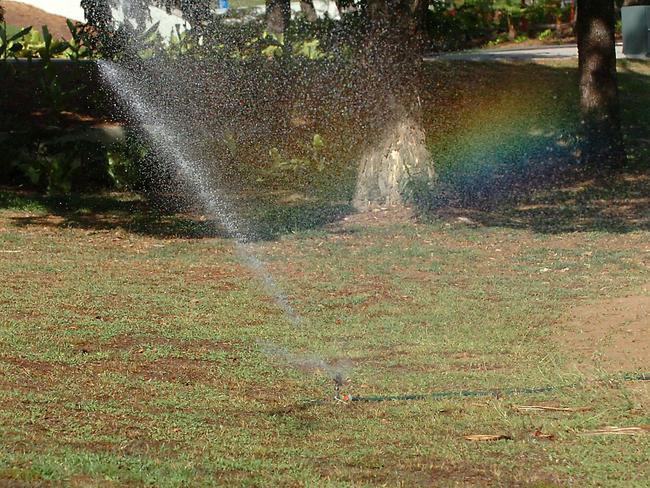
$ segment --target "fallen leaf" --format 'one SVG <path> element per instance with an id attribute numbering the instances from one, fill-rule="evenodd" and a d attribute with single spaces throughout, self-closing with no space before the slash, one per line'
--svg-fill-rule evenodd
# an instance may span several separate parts
<path id="1" fill-rule="evenodd" d="M 588 411 L 592 409 L 589 407 L 574 407 L 576 408 L 568 407 L 560 407 L 540 405 L 514 405 L 513 408 L 518 411 L 524 412 L 537 411 L 544 411 L 567 412 L 577 412 Z"/>
<path id="2" fill-rule="evenodd" d="M 547 434 L 542 432 L 542 431 L 538 429 L 532 434 L 534 438 L 545 440 L 554 440 L 555 436 L 552 434 Z"/>
<path id="3" fill-rule="evenodd" d="M 462 217 L 457 217 L 457 222 L 462 223 L 468 225 L 476 225 L 476 222 L 475 222 L 469 218 L 460 216 Z"/>
<path id="4" fill-rule="evenodd" d="M 650 426 L 644 425 L 645 426 L 631 427 L 624 427 L 608 426 L 603 428 L 590 431 L 581 432 L 580 435 L 641 435 L 650 433 Z"/>
<path id="5" fill-rule="evenodd" d="M 508 440 L 512 440 L 511 436 L 501 434 L 497 435 L 481 434 L 475 434 L 469 435 L 464 436 L 465 439 L 471 441 L 483 441 L 481 442 L 489 441 Z"/>

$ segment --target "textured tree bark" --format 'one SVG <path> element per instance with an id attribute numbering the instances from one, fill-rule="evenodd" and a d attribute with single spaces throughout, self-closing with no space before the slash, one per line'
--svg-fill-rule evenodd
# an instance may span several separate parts
<path id="1" fill-rule="evenodd" d="M 315 22 L 318 18 L 314 5 L 313 0 L 301 0 L 300 5 L 301 11 L 305 17 L 309 22 Z"/>
<path id="2" fill-rule="evenodd" d="M 578 0 L 578 16 L 576 25 L 579 55 L 579 69 L 580 105 L 582 114 L 584 134 L 581 159 L 583 163 L 605 171 L 619 166 L 626 161 L 620 122 L 616 68 L 614 3 L 610 0 Z"/>
<path id="3" fill-rule="evenodd" d="M 350 12 L 354 11 L 357 7 L 349 0 L 334 0 L 336 6 L 340 16 Z"/>
<path id="4" fill-rule="evenodd" d="M 185 19 L 189 21 L 193 28 L 196 26 L 202 25 L 209 22 L 212 15 L 211 8 L 212 1 L 208 0 L 181 0 L 180 2 L 168 0 L 159 1 L 159 3 L 164 3 L 169 8 L 176 6 L 181 10 Z"/>
<path id="5" fill-rule="evenodd" d="M 283 34 L 288 28 L 291 18 L 290 0 L 266 0 L 266 16 L 267 32 L 277 35 Z"/>
<path id="6" fill-rule="evenodd" d="M 368 129 L 370 135 L 368 144 L 359 162 L 356 190 L 353 203 L 357 209 L 363 210 L 373 206 L 402 203 L 403 184 L 411 177 L 433 177 L 433 171 L 422 125 L 419 99 L 420 73 L 422 65 L 422 43 L 419 33 L 418 22 L 413 3 L 405 0 L 374 0 L 368 5 L 372 23 L 366 49 L 366 64 L 369 94 L 373 99 L 372 121 Z"/>
<path id="7" fill-rule="evenodd" d="M 427 13 L 429 9 L 430 0 L 412 0 L 411 8 L 412 14 L 415 20 L 415 24 L 418 30 L 418 35 L 422 43 L 425 37 L 426 23 Z"/>
<path id="8" fill-rule="evenodd" d="M 397 117 L 385 128 L 381 138 L 370 151 L 366 152 L 361 160 L 358 172 L 356 190 L 353 205 L 359 210 L 365 210 L 374 206 L 383 205 L 394 205 L 402 203 L 402 191 L 404 183 L 411 177 L 421 177 L 430 178 L 434 176 L 431 164 L 431 156 L 426 147 L 424 132 L 418 119 L 405 113 L 402 117 Z"/>

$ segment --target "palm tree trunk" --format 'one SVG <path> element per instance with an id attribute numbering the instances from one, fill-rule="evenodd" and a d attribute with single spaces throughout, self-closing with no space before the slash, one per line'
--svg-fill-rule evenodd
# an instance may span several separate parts
<path id="1" fill-rule="evenodd" d="M 314 5 L 313 0 L 301 0 L 300 5 L 301 11 L 305 17 L 309 22 L 315 22 L 318 18 Z"/>
<path id="2" fill-rule="evenodd" d="M 432 178 L 433 174 L 430 154 L 426 146 L 419 100 L 420 75 L 422 64 L 421 41 L 418 34 L 418 23 L 410 2 L 403 0 L 376 0 L 368 3 L 372 25 L 369 39 L 366 45 L 366 60 L 369 92 L 373 100 L 372 121 L 370 125 L 368 145 L 359 163 L 356 191 L 353 204 L 359 209 L 365 209 L 372 206 L 401 203 L 403 186 L 409 178 L 418 177 Z"/>
<path id="3" fill-rule="evenodd" d="M 267 32 L 277 35 L 283 34 L 288 28 L 290 22 L 291 16 L 290 0 L 266 0 L 266 16 Z"/>

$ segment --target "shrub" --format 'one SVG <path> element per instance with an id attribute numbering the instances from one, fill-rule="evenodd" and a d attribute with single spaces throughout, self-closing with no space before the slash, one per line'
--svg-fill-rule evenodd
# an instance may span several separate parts
<path id="1" fill-rule="evenodd" d="M 486 42 L 495 38 L 497 29 L 495 23 L 496 11 L 491 0 L 475 0 L 477 1 L 465 2 L 462 6 L 449 8 L 444 1 L 434 1 L 426 20 L 427 31 L 430 38 L 431 47 L 436 50 L 458 50 L 469 46 Z"/>
<path id="2" fill-rule="evenodd" d="M 29 142 L 30 136 L 21 141 L 17 141 L 3 148 L 5 157 L 9 163 L 4 168 L 2 179 L 6 183 L 11 183 L 34 188 L 49 194 L 66 193 L 75 190 L 89 189 L 110 186 L 111 182 L 108 177 L 106 153 L 105 149 L 95 143 L 85 142 Z"/>
<path id="3" fill-rule="evenodd" d="M 542 41 L 550 39 L 554 37 L 554 34 L 552 30 L 551 29 L 547 29 L 545 30 L 539 34 L 538 39 Z"/>

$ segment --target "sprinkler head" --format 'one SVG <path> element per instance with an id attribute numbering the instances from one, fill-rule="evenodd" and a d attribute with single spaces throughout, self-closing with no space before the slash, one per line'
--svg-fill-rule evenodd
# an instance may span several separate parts
<path id="1" fill-rule="evenodd" d="M 346 394 L 342 394 L 341 391 L 344 385 L 345 385 L 345 381 L 341 373 L 337 373 L 333 379 L 335 388 L 334 395 L 334 400 L 337 402 L 348 402 L 352 399 L 351 395 Z"/>

